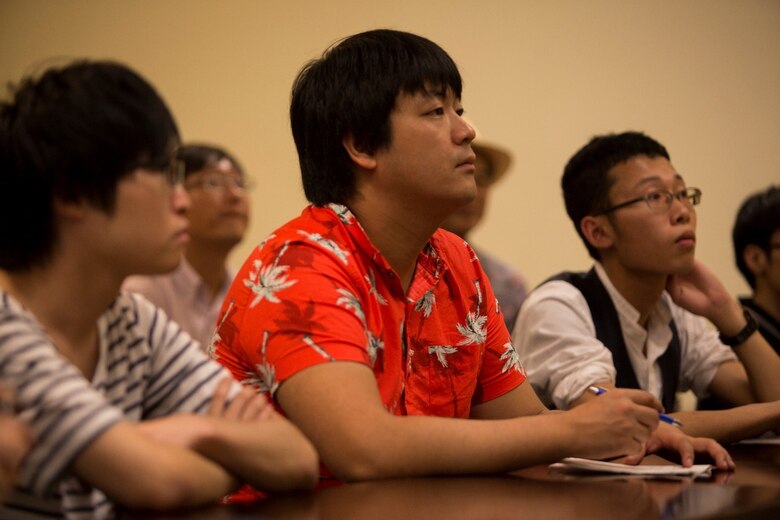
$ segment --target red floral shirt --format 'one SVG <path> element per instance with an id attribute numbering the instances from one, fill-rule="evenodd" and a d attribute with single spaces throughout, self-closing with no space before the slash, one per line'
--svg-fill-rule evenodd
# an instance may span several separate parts
<path id="1" fill-rule="evenodd" d="M 363 363 L 373 369 L 385 409 L 394 414 L 469 418 L 471 406 L 497 398 L 524 382 L 525 376 L 492 290 L 472 249 L 460 238 L 439 229 L 418 257 L 414 277 L 406 295 L 396 274 L 345 206 L 332 205 L 325 207 L 307 207 L 300 216 L 280 228 L 256 248 L 237 275 L 227 295 L 209 351 L 241 381 L 273 396 L 280 383 L 303 369 L 319 363 L 347 360 Z"/>

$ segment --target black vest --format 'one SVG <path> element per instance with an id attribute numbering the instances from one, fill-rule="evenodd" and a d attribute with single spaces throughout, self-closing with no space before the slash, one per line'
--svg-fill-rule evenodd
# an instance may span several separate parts
<path id="1" fill-rule="evenodd" d="M 617 311 L 606 289 L 593 268 L 586 273 L 578 272 L 562 272 L 545 281 L 561 280 L 570 283 L 582 293 L 589 307 L 593 320 L 597 339 L 607 347 L 611 352 L 616 372 L 616 387 L 639 389 L 639 385 L 627 352 Z M 681 352 L 678 331 L 673 319 L 669 324 L 672 331 L 672 338 L 665 352 L 658 360 L 662 376 L 662 403 L 666 411 L 673 411 L 679 379 Z"/>

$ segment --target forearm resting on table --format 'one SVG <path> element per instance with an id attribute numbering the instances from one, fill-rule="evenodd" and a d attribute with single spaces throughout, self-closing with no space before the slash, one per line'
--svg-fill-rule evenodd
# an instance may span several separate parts
<path id="1" fill-rule="evenodd" d="M 363 436 L 358 433 L 347 435 L 342 444 L 337 443 L 320 445 L 323 461 L 338 477 L 346 481 L 359 481 L 401 477 L 431 475 L 452 475 L 507 472 L 543 463 L 553 462 L 577 451 L 572 433 L 563 428 L 555 428 L 549 419 L 559 414 L 514 419 L 492 420 L 473 420 L 417 416 L 401 417 L 389 416 L 387 421 L 380 421 L 374 435 Z"/>
<path id="2" fill-rule="evenodd" d="M 723 444 L 759 436 L 770 430 L 776 430 L 780 428 L 780 400 L 775 402 L 751 404 L 724 410 L 680 412 L 671 414 L 683 423 L 683 431 L 690 436 L 699 437 L 710 437 Z"/>
<path id="3" fill-rule="evenodd" d="M 638 423 L 632 416 L 636 404 L 626 399 L 620 403 L 620 395 L 608 399 L 595 417 L 582 413 L 544 414 L 544 408 L 529 385 L 523 384 L 498 399 L 513 402 L 510 412 L 493 411 L 482 416 L 485 420 L 416 416 L 395 416 L 387 412 L 381 402 L 374 377 L 370 370 L 355 363 L 331 363 L 308 368 L 283 383 L 276 394 L 288 417 L 313 441 L 327 467 L 343 480 L 355 481 L 408 476 L 506 472 L 542 463 L 550 463 L 566 456 L 613 456 L 638 451 L 641 443 L 632 444 L 633 437 L 642 437 L 643 432 L 634 430 Z M 657 412 L 646 407 L 644 415 L 657 422 Z M 615 435 L 603 435 L 614 427 Z"/>
<path id="4" fill-rule="evenodd" d="M 159 510 L 195 506 L 212 503 L 236 488 L 239 483 L 230 473 L 212 461 L 186 448 L 163 444 L 149 439 L 128 423 L 118 423 L 101 435 L 75 459 L 72 470 L 77 476 L 105 492 L 107 496 L 116 502 L 127 507 Z"/>
<path id="5" fill-rule="evenodd" d="M 313 446 L 297 428 L 278 414 L 268 419 L 241 422 L 216 418 L 209 418 L 210 429 L 192 444 L 194 450 L 219 463 L 256 488 L 269 491 L 281 491 L 312 488 L 316 483 L 319 471 L 317 454 Z"/>

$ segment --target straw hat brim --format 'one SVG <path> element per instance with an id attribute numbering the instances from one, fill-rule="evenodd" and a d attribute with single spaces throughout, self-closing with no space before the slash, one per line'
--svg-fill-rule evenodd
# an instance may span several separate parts
<path id="1" fill-rule="evenodd" d="M 491 184 L 497 181 L 504 176 L 508 169 L 511 162 L 511 156 L 502 149 L 476 141 L 472 143 L 472 147 L 476 155 L 480 155 L 487 158 L 492 167 L 491 178 Z"/>

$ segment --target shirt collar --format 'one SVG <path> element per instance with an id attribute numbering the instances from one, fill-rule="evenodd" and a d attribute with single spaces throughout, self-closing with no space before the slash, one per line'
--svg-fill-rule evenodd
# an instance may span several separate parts
<path id="1" fill-rule="evenodd" d="M 619 314 L 626 316 L 631 323 L 638 325 L 640 314 L 638 310 L 634 308 L 632 304 L 622 296 L 612 283 L 600 262 L 595 262 L 594 267 L 599 278 L 610 295 Z M 649 321 L 666 324 L 671 321 L 671 312 L 669 304 L 668 295 L 665 290 L 655 305 Z"/>
<path id="2" fill-rule="evenodd" d="M 435 284 L 447 269 L 447 265 L 440 253 L 441 247 L 441 240 L 438 230 L 428 241 L 417 257 L 414 275 L 407 297 L 414 301 L 423 295 Z M 397 280 L 397 275 L 378 248 L 373 244 L 358 220 L 352 212 L 344 205 L 330 203 L 326 207 L 334 213 L 343 225 L 350 237 L 357 245 L 360 250 L 372 259 L 377 269 L 386 273 L 391 272 Z"/>

